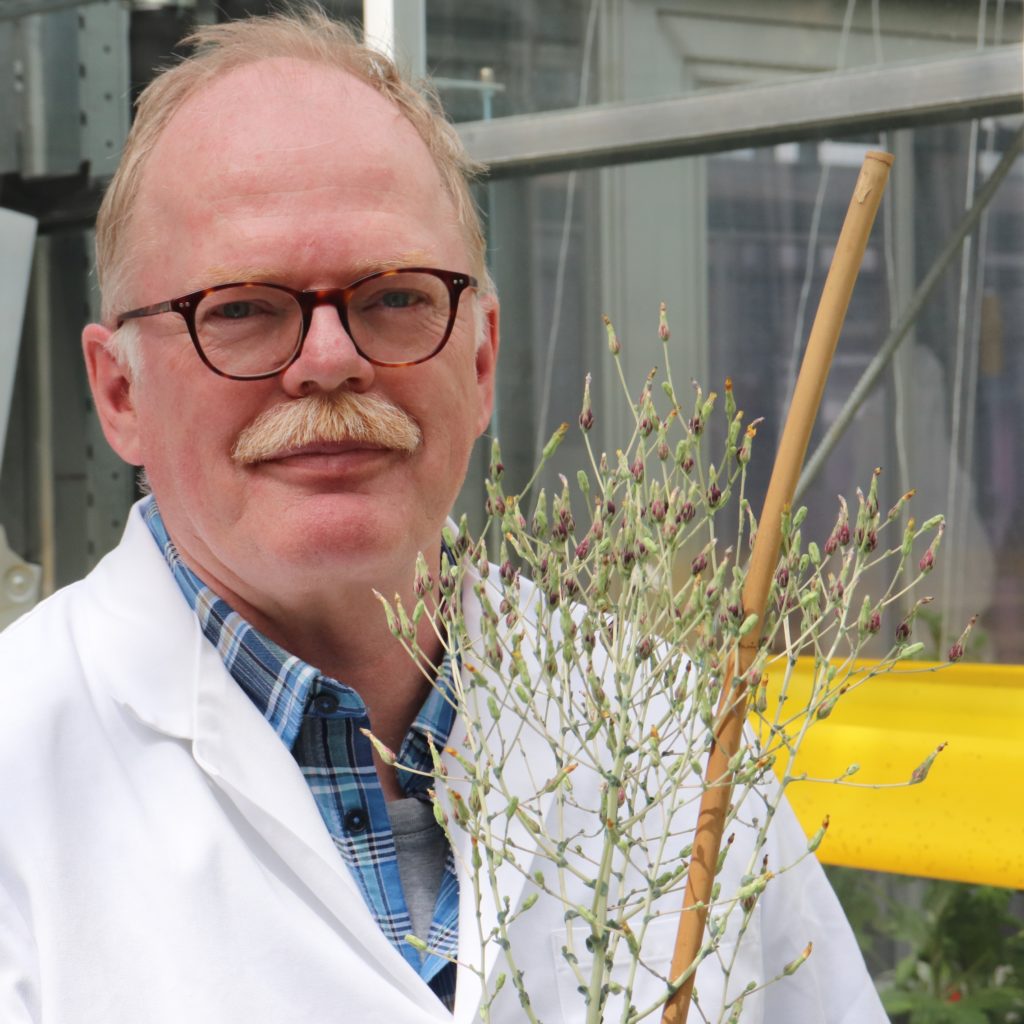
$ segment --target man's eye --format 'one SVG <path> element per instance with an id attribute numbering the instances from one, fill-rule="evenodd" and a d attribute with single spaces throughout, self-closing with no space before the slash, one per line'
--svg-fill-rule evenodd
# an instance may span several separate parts
<path id="1" fill-rule="evenodd" d="M 244 319 L 254 315 L 258 312 L 255 304 L 251 302 L 238 300 L 221 304 L 217 306 L 211 311 L 214 316 L 232 320 Z"/>
<path id="2" fill-rule="evenodd" d="M 387 308 L 398 309 L 408 308 L 417 304 L 421 301 L 421 297 L 414 292 L 410 291 L 390 291 L 382 293 L 378 301 L 383 306 Z"/>

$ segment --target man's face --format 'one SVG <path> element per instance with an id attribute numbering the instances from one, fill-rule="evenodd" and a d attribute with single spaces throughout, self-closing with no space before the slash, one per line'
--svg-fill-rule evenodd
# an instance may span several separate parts
<path id="1" fill-rule="evenodd" d="M 313 597 L 344 571 L 344 581 L 386 587 L 408 571 L 417 550 L 436 551 L 441 525 L 460 487 L 473 442 L 489 421 L 497 341 L 494 305 L 467 292 L 448 346 L 429 362 L 406 368 L 377 368 L 358 355 L 331 306 L 318 307 L 300 359 L 275 379 L 238 382 L 216 376 L 197 357 L 180 316 L 170 313 L 140 320 L 141 374 L 129 382 L 102 348 L 108 332 L 93 324 L 83 340 L 97 404 L 109 441 L 126 461 L 144 466 L 171 534 L 191 566 L 215 588 L 273 615 L 267 603 Z M 133 307 L 149 304 L 224 282 L 259 280 L 304 289 L 344 286 L 377 269 L 414 264 L 472 273 L 452 202 L 421 139 L 395 108 L 368 86 L 339 71 L 283 59 L 233 71 L 194 97 L 173 117 L 148 160 L 130 231 L 132 261 L 127 299 Z M 349 444 L 243 466 L 231 455 L 240 433 L 268 408 L 304 397 L 340 391 L 380 396 L 396 404 L 418 425 L 423 441 L 412 453 Z M 487 336 L 477 348 L 478 324 Z"/>

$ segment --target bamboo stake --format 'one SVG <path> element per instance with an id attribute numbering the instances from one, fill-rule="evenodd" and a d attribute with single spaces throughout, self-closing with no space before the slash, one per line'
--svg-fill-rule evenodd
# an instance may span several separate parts
<path id="1" fill-rule="evenodd" d="M 742 598 L 744 614 L 757 613 L 758 623 L 741 641 L 735 658 L 729 659 L 716 718 L 715 742 L 710 753 L 685 894 L 670 974 L 673 980 L 689 974 L 665 1006 L 661 1024 L 685 1024 L 694 985 L 697 958 L 701 948 L 721 842 L 732 793 L 732 775 L 727 765 L 740 746 L 747 710 L 747 672 L 757 653 L 771 583 L 780 554 L 782 517 L 792 500 L 838 339 L 869 236 L 893 160 L 891 154 L 868 151 L 862 165 L 821 296 L 779 446 L 753 546 Z"/>

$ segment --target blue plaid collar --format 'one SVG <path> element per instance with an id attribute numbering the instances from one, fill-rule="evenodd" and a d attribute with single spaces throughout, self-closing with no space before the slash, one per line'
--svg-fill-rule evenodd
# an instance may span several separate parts
<path id="1" fill-rule="evenodd" d="M 187 602 L 197 616 L 205 637 L 217 650 L 226 667 L 289 749 L 293 749 L 312 690 L 322 673 L 261 633 L 205 584 L 183 561 L 164 525 L 154 497 L 150 495 L 141 506 L 142 515 Z M 398 753 L 399 762 L 427 772 L 432 770 L 429 741 L 439 749 L 446 744 L 453 723 L 451 655 L 446 652 L 437 678 Z M 343 710 L 355 717 L 366 716 L 366 706 L 356 691 L 342 685 L 339 692 Z M 399 781 L 407 795 L 425 795 L 430 780 L 406 771 L 399 771 Z M 444 557 L 453 557 L 445 547 Z"/>

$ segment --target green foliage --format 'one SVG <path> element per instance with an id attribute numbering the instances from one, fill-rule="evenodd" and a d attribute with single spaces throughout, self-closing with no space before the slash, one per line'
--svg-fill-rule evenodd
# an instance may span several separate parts
<path id="1" fill-rule="evenodd" d="M 879 981 L 885 1007 L 894 1024 L 1018 1024 L 1024 1020 L 1024 922 L 1011 911 L 1012 890 L 933 880 L 918 882 L 912 900 L 894 899 L 876 877 L 848 869 L 831 869 L 829 874 L 868 961 L 877 965 L 886 941 L 894 941 L 903 953 L 894 968 L 881 974 Z"/>

